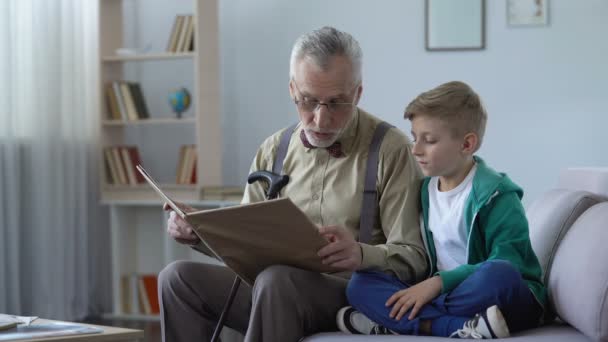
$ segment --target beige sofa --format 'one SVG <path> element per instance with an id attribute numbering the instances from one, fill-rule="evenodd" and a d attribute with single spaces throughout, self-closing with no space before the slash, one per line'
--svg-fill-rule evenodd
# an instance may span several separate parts
<path id="1" fill-rule="evenodd" d="M 559 317 L 554 323 L 535 329 L 516 334 L 505 341 L 533 341 L 544 342 L 571 341 L 575 342 L 608 341 L 608 168 L 580 168 L 564 170 L 561 174 L 557 187 L 546 192 L 526 208 L 530 225 L 530 235 L 534 249 L 543 268 L 545 281 L 548 286 L 550 304 Z M 378 341 L 446 341 L 441 337 L 347 335 L 336 332 L 317 334 L 304 339 L 303 342 Z"/>

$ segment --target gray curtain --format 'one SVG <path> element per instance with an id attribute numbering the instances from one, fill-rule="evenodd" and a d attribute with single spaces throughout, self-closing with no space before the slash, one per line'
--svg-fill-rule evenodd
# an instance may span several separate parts
<path id="1" fill-rule="evenodd" d="M 71 320 L 110 310 L 110 251 L 107 214 L 99 204 L 98 143 L 99 107 L 97 1 L 79 0 L 1 0 L 0 6 L 0 135 L 0 313 L 31 315 L 54 319 Z"/>

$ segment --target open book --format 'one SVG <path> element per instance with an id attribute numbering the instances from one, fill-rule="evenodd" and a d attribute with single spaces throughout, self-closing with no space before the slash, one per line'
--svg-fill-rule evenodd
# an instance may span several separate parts
<path id="1" fill-rule="evenodd" d="M 217 259 L 223 262 L 236 273 L 245 282 L 252 285 L 258 274 L 266 268 L 273 265 L 287 265 L 318 272 L 336 272 L 335 268 L 322 264 L 321 259 L 317 254 L 318 250 L 328 243 L 318 232 L 317 228 L 299 208 L 288 198 L 278 199 L 223 208 L 191 212 L 185 212 L 159 188 L 157 184 L 139 164 L 137 169 L 156 192 L 177 214 L 192 225 L 196 234 Z"/>

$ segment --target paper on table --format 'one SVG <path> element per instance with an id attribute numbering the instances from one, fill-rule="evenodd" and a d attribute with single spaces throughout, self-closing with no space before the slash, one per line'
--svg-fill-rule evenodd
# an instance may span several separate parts
<path id="1" fill-rule="evenodd" d="M 19 324 L 24 324 L 28 325 L 39 317 L 35 316 L 20 316 L 5 314 L 0 313 L 0 322 L 15 322 Z"/>
<path id="2" fill-rule="evenodd" d="M 0 314 L 0 330 L 10 329 L 20 324 L 29 325 L 39 317 L 35 316 L 20 316 L 4 314 Z"/>
<path id="3" fill-rule="evenodd" d="M 15 328 L 6 331 L 0 332 L 0 341 L 31 340 L 37 340 L 44 337 L 52 337 L 72 335 L 103 333 L 102 329 L 98 327 L 72 323 L 62 322 L 51 322 L 39 324 L 20 325 Z M 60 340 L 54 338 L 52 340 Z"/>

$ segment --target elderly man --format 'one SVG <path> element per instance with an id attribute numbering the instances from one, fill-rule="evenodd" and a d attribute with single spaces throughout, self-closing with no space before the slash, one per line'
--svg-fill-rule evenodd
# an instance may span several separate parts
<path id="1" fill-rule="evenodd" d="M 362 52 L 356 40 L 349 34 L 330 27 L 325 27 L 299 37 L 294 46 L 291 54 L 289 91 L 299 114 L 299 124 L 276 133 L 265 140 L 259 148 L 250 171 L 275 169 L 290 176 L 290 181 L 280 196 L 289 197 L 317 226 L 330 243 L 317 252 L 324 262 L 345 273 L 357 270 L 374 269 L 396 275 L 405 282 L 412 283 L 424 279 L 427 265 L 418 224 L 419 191 L 421 174 L 410 152 L 406 136 L 358 107 L 362 92 Z M 347 304 L 345 294 L 348 277 L 318 273 L 287 266 L 276 265 L 268 268 L 258 275 L 253 286 L 241 285 L 227 317 L 226 325 L 245 334 L 245 341 L 294 341 L 316 332 L 336 330 L 335 316 L 338 310 Z M 161 321 L 164 341 L 206 341 L 210 339 L 235 275 L 226 267 L 184 261 L 169 264 L 160 274 Z M 168 223 L 169 234 L 179 242 L 204 250 L 188 224 L 172 213 Z M 264 188 L 259 182 L 246 187 L 243 203 L 264 201 Z M 371 185 L 364 191 L 366 183 Z"/>

